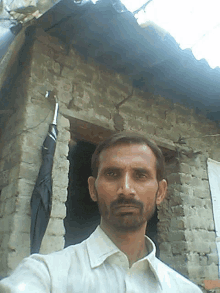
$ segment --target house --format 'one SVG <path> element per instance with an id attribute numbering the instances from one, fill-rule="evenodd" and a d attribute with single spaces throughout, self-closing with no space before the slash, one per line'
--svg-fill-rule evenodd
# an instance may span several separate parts
<path id="1" fill-rule="evenodd" d="M 53 189 L 51 217 L 41 247 L 40 253 L 48 253 L 62 249 L 66 245 L 79 242 L 93 231 L 99 220 L 97 208 L 89 199 L 86 187 L 86 180 L 89 175 L 89 161 L 96 144 L 104 138 L 117 131 L 133 131 L 145 134 L 160 146 L 166 158 L 166 171 L 169 188 L 167 198 L 159 208 L 152 223 L 153 228 L 157 227 L 156 239 L 158 244 L 160 259 L 203 288 L 204 292 L 211 292 L 204 289 L 204 280 L 218 280 L 218 257 L 211 196 L 207 168 L 207 158 L 219 161 L 220 153 L 219 140 L 218 99 L 220 88 L 218 84 L 219 69 L 211 70 L 204 61 L 197 61 L 188 51 L 182 52 L 170 36 L 161 36 L 152 28 L 145 30 L 138 28 L 130 14 L 118 15 L 108 2 L 100 1 L 98 9 L 91 5 L 78 7 L 65 18 L 57 13 L 62 9 L 66 11 L 70 9 L 60 2 L 57 6 L 18 34 L 11 46 L 18 51 L 16 58 L 11 54 L 1 91 L 2 105 L 6 105 L 1 116 L 0 160 L 0 274 L 4 276 L 11 272 L 23 258 L 30 254 L 30 226 L 31 220 L 30 199 L 41 163 L 41 147 L 52 119 L 55 101 L 45 98 L 46 91 L 56 91 L 60 107 L 58 121 L 58 137 L 53 166 Z"/>

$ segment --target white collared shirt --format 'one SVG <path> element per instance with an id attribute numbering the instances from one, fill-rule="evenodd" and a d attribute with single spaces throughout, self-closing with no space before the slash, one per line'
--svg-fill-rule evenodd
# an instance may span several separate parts
<path id="1" fill-rule="evenodd" d="M 127 256 L 121 251 L 115 245 L 99 226 L 98 226 L 88 239 L 79 244 L 68 247 L 61 251 L 45 255 L 35 254 L 23 260 L 10 277 L 3 279 L 0 283 L 0 293 L 98 293 L 157 293 L 161 292 L 178 293 L 202 293 L 202 291 L 194 284 L 170 268 L 155 257 L 155 244 L 146 236 L 146 242 L 149 254 L 136 262 L 129 269 L 129 262 Z"/>

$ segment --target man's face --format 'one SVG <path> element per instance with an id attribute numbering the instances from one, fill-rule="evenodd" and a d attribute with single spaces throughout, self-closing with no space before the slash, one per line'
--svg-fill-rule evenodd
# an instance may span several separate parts
<path id="1" fill-rule="evenodd" d="M 157 205 L 164 199 L 166 189 L 161 190 L 161 185 L 156 178 L 156 157 L 150 148 L 145 145 L 136 144 L 130 145 L 123 144 L 121 145 L 117 145 L 101 152 L 100 156 L 98 174 L 97 178 L 90 177 L 89 182 L 89 186 L 91 198 L 95 201 L 97 201 L 102 220 L 105 224 L 120 231 L 134 231 L 146 224 L 153 215 Z"/>

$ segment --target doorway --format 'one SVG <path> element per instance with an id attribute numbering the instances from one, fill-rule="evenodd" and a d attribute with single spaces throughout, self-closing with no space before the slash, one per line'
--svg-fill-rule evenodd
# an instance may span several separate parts
<path id="1" fill-rule="evenodd" d="M 69 178 L 68 195 L 66 203 L 66 210 L 67 208 L 66 218 L 64 219 L 64 223 L 66 231 L 65 238 L 65 247 L 82 242 L 84 240 L 94 231 L 100 222 L 100 217 L 97 204 L 91 200 L 88 189 L 88 185 L 87 181 L 89 176 L 91 176 L 91 158 L 96 146 L 96 145 L 89 142 L 88 141 L 78 140 L 75 145 L 69 148 L 69 152 L 68 157 L 70 163 L 69 174 Z"/>

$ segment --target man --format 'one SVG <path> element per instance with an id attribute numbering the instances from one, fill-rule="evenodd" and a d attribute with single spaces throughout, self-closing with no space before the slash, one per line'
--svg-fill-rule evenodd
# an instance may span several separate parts
<path id="1" fill-rule="evenodd" d="M 167 188 L 167 183 L 163 176 L 164 170 L 164 161 L 162 153 L 155 143 L 139 135 L 119 133 L 114 135 L 103 142 L 96 148 L 92 158 L 92 175 L 88 180 L 89 190 L 92 200 L 97 202 L 101 216 L 100 224 L 88 239 L 79 244 L 71 246 L 61 251 L 47 255 L 36 254 L 24 259 L 11 276 L 0 282 L 0 292 L 51 293 L 105 293 L 109 292 L 120 293 L 128 292 L 137 293 L 146 292 L 155 293 L 159 292 L 180 293 L 202 293 L 198 287 L 164 264 L 155 257 L 155 245 L 145 234 L 147 223 L 154 213 L 157 205 L 161 203 L 165 197 Z"/>

